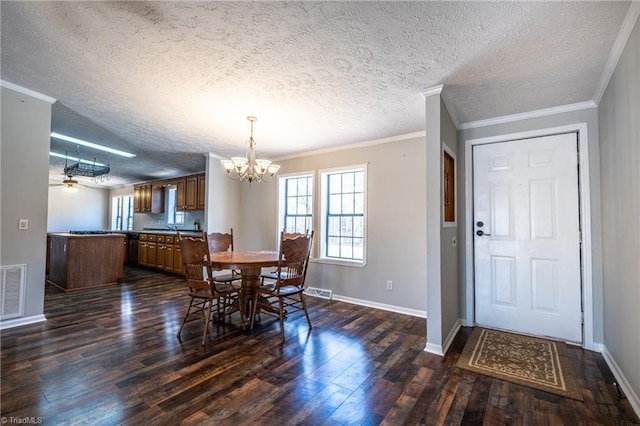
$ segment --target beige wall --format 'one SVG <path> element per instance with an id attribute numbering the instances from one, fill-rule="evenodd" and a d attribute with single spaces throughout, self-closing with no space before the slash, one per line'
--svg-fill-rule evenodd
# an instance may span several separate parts
<path id="1" fill-rule="evenodd" d="M 333 290 L 335 295 L 422 312 L 426 310 L 426 298 L 425 194 L 426 190 L 425 159 L 425 142 L 423 138 L 419 138 L 338 151 L 309 155 L 277 162 L 282 166 L 279 175 L 311 171 L 315 173 L 316 213 L 314 227 L 316 232 L 314 252 L 316 257 L 320 235 L 319 206 L 319 170 L 346 166 L 368 164 L 367 207 L 367 265 L 363 267 L 336 265 L 312 262 L 306 285 Z M 242 182 L 238 201 L 240 218 L 238 230 L 234 229 L 237 248 L 246 250 L 275 249 L 278 234 L 277 205 L 277 182 L 250 184 Z M 386 290 L 386 280 L 393 280 L 393 291 Z"/>
<path id="2" fill-rule="evenodd" d="M 1 101 L 0 192 L 0 214 L 1 220 L 0 265 L 4 266 L 22 264 L 26 264 L 26 299 L 24 319 L 41 317 L 43 313 L 45 274 L 49 156 L 51 113 L 51 103 L 2 87 L 1 92 Z M 18 230 L 19 219 L 29 219 L 29 226 L 28 230 Z"/>
<path id="3" fill-rule="evenodd" d="M 71 230 L 103 230 L 110 229 L 109 221 L 110 203 L 109 189 L 91 188 L 79 188 L 78 192 L 73 193 L 65 192 L 61 186 L 49 187 L 48 194 L 48 203 L 47 232 L 65 232 Z"/>
<path id="4" fill-rule="evenodd" d="M 636 412 L 640 412 L 640 197 L 640 24 L 637 21 L 598 108 L 600 132 L 601 158 L 604 297 L 604 335 L 605 355 L 612 358 L 632 390 L 626 389 L 629 400 L 635 404 Z"/>

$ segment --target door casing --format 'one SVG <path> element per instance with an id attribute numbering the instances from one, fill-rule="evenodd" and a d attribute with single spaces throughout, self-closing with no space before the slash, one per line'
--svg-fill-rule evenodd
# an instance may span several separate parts
<path id="1" fill-rule="evenodd" d="M 465 318 L 462 325 L 473 326 L 475 317 L 474 306 L 473 227 L 473 196 L 472 147 L 476 145 L 499 142 L 504 142 L 571 132 L 578 132 L 579 144 L 579 193 L 580 225 L 582 232 L 581 256 L 582 262 L 581 280 L 582 284 L 583 326 L 583 339 L 582 346 L 587 349 L 594 350 L 598 349 L 593 341 L 593 296 L 592 263 L 591 220 L 588 138 L 587 131 L 587 123 L 578 123 L 569 125 L 523 132 L 465 140 L 465 237 L 465 290 L 464 295 L 466 302 Z"/>

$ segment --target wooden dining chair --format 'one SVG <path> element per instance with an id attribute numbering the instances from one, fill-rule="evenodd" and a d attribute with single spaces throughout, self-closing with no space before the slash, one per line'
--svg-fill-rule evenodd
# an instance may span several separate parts
<path id="1" fill-rule="evenodd" d="M 287 232 L 283 229 L 281 232 L 281 240 L 287 239 L 291 239 L 296 238 L 302 236 L 309 236 L 309 229 L 306 230 L 305 233 L 293 232 Z M 265 272 L 260 275 L 261 285 L 265 285 L 265 280 L 276 280 L 278 274 L 277 270 L 270 270 L 272 271 Z"/>
<path id="2" fill-rule="evenodd" d="M 267 308 L 263 311 L 268 314 L 275 311 L 280 321 L 280 328 L 281 340 L 285 342 L 284 323 L 285 316 L 294 312 L 303 311 L 310 330 L 312 327 L 303 292 L 314 232 L 307 235 L 303 234 L 292 237 L 285 237 L 285 232 L 281 233 L 279 256 L 275 282 L 259 286 L 253 300 L 251 325 L 253 329 L 256 313 L 262 308 Z"/>
<path id="3" fill-rule="evenodd" d="M 206 234 L 209 250 L 210 253 L 219 252 L 234 251 L 233 227 L 231 228 L 229 233 L 223 233 L 213 232 L 208 234 L 204 230 L 202 235 Z M 230 273 L 218 274 L 214 274 L 214 281 L 224 283 L 228 283 L 241 280 L 241 273 L 232 269 Z M 219 271 L 218 269 L 213 271 Z"/>
<path id="4" fill-rule="evenodd" d="M 190 300 L 188 307 L 177 335 L 179 340 L 183 327 L 189 318 L 204 320 L 204 326 L 202 346 L 206 341 L 210 320 L 222 321 L 239 308 L 240 286 L 231 282 L 225 283 L 213 280 L 210 259 L 209 246 L 206 233 L 199 237 L 184 236 L 178 233 L 178 239 L 181 249 Z M 242 324 L 244 328 L 244 317 L 241 316 Z"/>

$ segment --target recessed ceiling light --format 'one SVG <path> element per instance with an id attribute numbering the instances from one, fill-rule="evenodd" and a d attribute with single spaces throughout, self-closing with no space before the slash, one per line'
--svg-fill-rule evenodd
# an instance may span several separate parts
<path id="1" fill-rule="evenodd" d="M 50 136 L 54 138 L 66 141 L 80 145 L 104 151 L 114 154 L 130 158 L 135 157 L 135 154 L 133 154 L 111 148 L 107 147 L 97 144 L 72 137 L 64 135 L 54 132 L 52 132 Z"/>
<path id="2" fill-rule="evenodd" d="M 50 152 L 50 156 L 62 158 L 67 159 L 73 161 L 77 161 L 83 163 L 90 164 L 94 164 L 98 166 L 107 166 L 107 164 L 105 164 L 88 160 L 84 160 L 76 157 L 66 155 L 53 152 Z"/>

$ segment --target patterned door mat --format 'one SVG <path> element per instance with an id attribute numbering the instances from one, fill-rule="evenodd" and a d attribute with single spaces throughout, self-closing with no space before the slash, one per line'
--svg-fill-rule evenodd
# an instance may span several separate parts
<path id="1" fill-rule="evenodd" d="M 476 327 L 466 344 L 456 366 L 461 368 L 492 377 L 577 400 L 583 400 L 568 354 L 568 348 L 564 342 L 543 339 Z"/>

